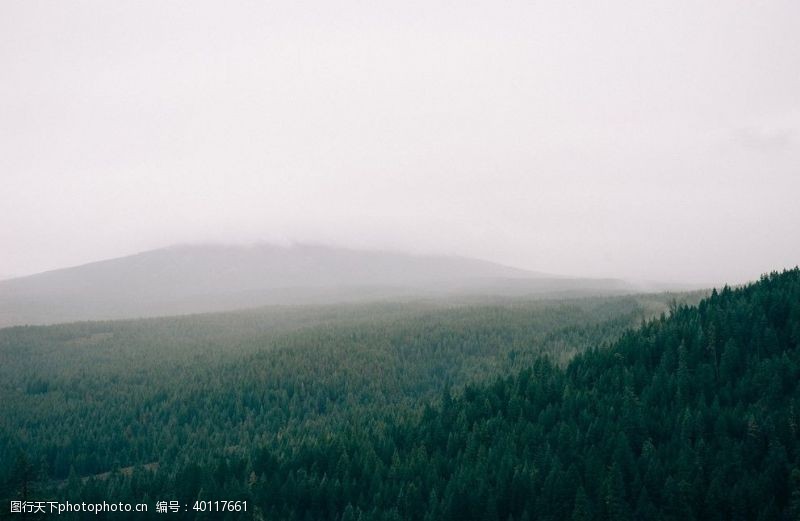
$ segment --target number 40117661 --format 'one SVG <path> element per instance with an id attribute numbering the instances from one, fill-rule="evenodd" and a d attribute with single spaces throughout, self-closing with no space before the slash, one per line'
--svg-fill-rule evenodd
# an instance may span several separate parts
<path id="1" fill-rule="evenodd" d="M 247 512 L 247 501 L 229 501 L 225 500 L 221 501 L 207 501 L 199 500 L 194 502 L 193 510 L 203 512 Z"/>

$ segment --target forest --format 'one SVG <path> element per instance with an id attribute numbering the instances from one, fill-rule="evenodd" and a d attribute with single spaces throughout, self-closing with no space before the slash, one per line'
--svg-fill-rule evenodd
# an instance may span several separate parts
<path id="1" fill-rule="evenodd" d="M 800 519 L 800 387 L 800 269 L 770 274 L 745 287 L 716 290 L 708 294 L 607 297 L 560 300 L 433 301 L 312 307 L 273 307 L 253 311 L 154 319 L 0 329 L 0 451 L 3 509 L 11 499 L 105 502 L 177 501 L 184 508 L 167 516 L 174 519 L 420 520 L 469 520 Z M 97 519 L 141 519 L 167 515 L 151 513 L 92 514 Z M 247 511 L 212 511 L 214 501 L 240 501 Z"/>

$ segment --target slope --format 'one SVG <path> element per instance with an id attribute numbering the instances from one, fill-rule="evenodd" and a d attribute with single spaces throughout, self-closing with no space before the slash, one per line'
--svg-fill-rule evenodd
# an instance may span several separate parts
<path id="1" fill-rule="evenodd" d="M 578 357 L 563 370 L 543 358 L 516 376 L 501 378 L 491 385 L 469 385 L 458 398 L 445 391 L 440 404 L 429 408 L 420 420 L 395 419 L 368 436 L 355 429 L 290 448 L 264 447 L 252 460 L 252 474 L 257 477 L 245 493 L 270 519 L 425 519 L 464 520 L 799 519 L 800 500 L 800 269 L 771 275 L 743 289 L 716 291 L 696 307 L 676 306 L 671 313 L 623 336 L 613 348 L 594 350 Z"/>
<path id="2" fill-rule="evenodd" d="M 252 246 L 178 246 L 0 282 L 0 327 L 21 324 L 36 324 L 86 320 L 143 317 L 230 310 L 272 304 L 292 304 L 327 303 L 386 298 L 475 294 L 518 295 L 542 293 L 620 293 L 632 290 L 622 281 L 560 278 L 463 257 L 423 256 L 374 251 L 363 251 L 311 245 L 300 245 L 288 247 L 261 244 Z"/>

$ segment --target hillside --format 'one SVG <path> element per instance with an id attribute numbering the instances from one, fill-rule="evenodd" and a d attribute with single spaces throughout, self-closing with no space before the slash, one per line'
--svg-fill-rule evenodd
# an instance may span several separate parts
<path id="1" fill-rule="evenodd" d="M 591 350 L 562 369 L 544 358 L 516 375 L 498 379 L 494 384 L 469 386 L 457 397 L 445 391 L 439 404 L 426 410 L 420 420 L 397 418 L 381 429 L 381 436 L 366 436 L 357 431 L 343 432 L 290 449 L 265 446 L 252 467 L 257 479 L 249 492 L 270 519 L 312 519 L 573 520 L 688 520 L 743 519 L 796 520 L 800 512 L 800 269 L 768 276 L 744 289 L 716 291 L 696 307 L 678 306 L 673 312 L 624 335 L 612 348 Z"/>
<path id="2" fill-rule="evenodd" d="M 314 304 L 423 296 L 556 294 L 561 295 L 616 294 L 634 291 L 633 286 L 618 280 L 574 279 L 555 277 L 470 258 L 438 256 L 422 256 L 375 251 L 364 251 L 308 245 L 286 247 L 262 244 L 253 246 L 178 246 L 0 282 L 0 327 L 21 324 L 39 324 L 88 320 L 145 317 L 229 310 L 276 304 Z"/>
<path id="3" fill-rule="evenodd" d="M 3 401 L 0 405 L 0 459 L 17 462 L 5 470 L 6 495 L 18 494 L 23 483 L 40 496 L 59 499 L 146 501 L 175 498 L 191 507 L 175 519 L 204 519 L 210 516 L 190 506 L 206 494 L 246 502 L 252 519 L 387 520 L 571 520 L 798 519 L 800 504 L 800 269 L 771 274 L 743 288 L 716 290 L 698 303 L 673 301 L 668 312 L 642 322 L 659 300 L 627 297 L 450 306 L 440 302 L 263 310 L 192 317 L 13 328 L 0 332 Z M 673 297 L 663 296 L 663 311 Z"/>
<path id="4" fill-rule="evenodd" d="M 127 502 L 177 498 L 191 507 L 175 519 L 206 519 L 209 515 L 190 506 L 207 495 L 248 502 L 248 519 L 474 520 L 797 519 L 800 507 L 800 269 L 767 276 L 745 288 L 717 290 L 697 304 L 672 302 L 671 312 L 642 323 L 645 306 L 654 309 L 658 300 L 627 297 L 449 307 L 442 304 L 396 304 L 252 311 L 220 315 L 8 329 L 0 333 L 4 400 L 0 406 L 0 458 L 17 462 L 6 469 L 6 495 L 18 494 L 22 482 L 40 496 L 89 501 L 114 497 Z"/>

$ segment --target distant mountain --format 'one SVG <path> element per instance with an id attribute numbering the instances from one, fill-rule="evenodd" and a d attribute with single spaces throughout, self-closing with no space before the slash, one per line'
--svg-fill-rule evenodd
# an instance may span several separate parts
<path id="1" fill-rule="evenodd" d="M 250 246 L 189 245 L 171 247 L 0 282 L 0 327 L 19 324 L 36 324 L 95 319 L 129 318 L 226 310 L 272 304 L 300 304 L 420 296 L 567 294 L 621 293 L 635 291 L 635 287 L 617 279 L 570 279 L 510 267 L 486 261 L 454 256 L 421 256 L 389 252 L 356 250 L 313 245 L 280 246 L 260 244 Z"/>

